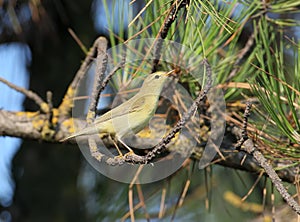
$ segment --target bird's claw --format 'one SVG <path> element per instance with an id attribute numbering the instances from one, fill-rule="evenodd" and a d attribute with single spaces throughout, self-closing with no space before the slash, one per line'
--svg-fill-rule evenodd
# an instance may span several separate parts
<path id="1" fill-rule="evenodd" d="M 142 156 L 140 156 L 136 154 L 132 151 L 129 152 L 124 155 L 124 159 L 127 161 L 139 163 L 143 163 L 144 161 L 144 157 Z"/>
<path id="2" fill-rule="evenodd" d="M 127 153 L 123 155 L 124 154 L 121 154 L 117 156 L 115 156 L 109 160 L 109 165 L 121 165 L 125 163 L 125 162 L 138 163 L 146 163 L 145 158 L 136 154 L 132 151 L 131 151 Z"/>

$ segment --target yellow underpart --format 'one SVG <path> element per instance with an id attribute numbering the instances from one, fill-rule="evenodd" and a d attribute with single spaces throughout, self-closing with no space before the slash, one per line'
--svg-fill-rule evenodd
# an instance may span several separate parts
<path id="1" fill-rule="evenodd" d="M 139 137 L 143 138 L 154 139 L 158 138 L 158 134 L 155 130 L 151 131 L 152 130 L 148 127 L 146 127 L 146 128 L 142 130 L 139 133 L 135 134 Z M 167 126 L 165 134 L 164 133 L 163 137 L 168 135 L 171 128 L 170 126 Z M 173 139 L 173 141 L 179 142 L 178 141 L 178 140 L 180 133 L 176 133 Z M 163 126 L 161 127 L 166 127 L 164 126 Z M 162 137 L 161 135 L 160 137 Z"/>
<path id="2" fill-rule="evenodd" d="M 137 132 L 137 136 L 141 137 L 142 138 L 154 138 L 153 132 L 152 134 L 151 131 L 149 127 L 146 128 L 142 130 L 138 133 Z"/>

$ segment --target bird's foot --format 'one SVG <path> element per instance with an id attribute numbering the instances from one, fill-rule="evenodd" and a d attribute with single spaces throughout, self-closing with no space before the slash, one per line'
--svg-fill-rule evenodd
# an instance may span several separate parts
<path id="1" fill-rule="evenodd" d="M 140 155 L 135 154 L 133 150 L 130 150 L 129 152 L 124 155 L 124 158 L 126 161 L 138 163 L 143 163 L 145 162 L 145 158 L 142 156 L 138 156 Z"/>
<path id="2" fill-rule="evenodd" d="M 112 165 L 121 165 L 125 163 L 125 159 L 123 154 L 121 153 L 117 156 L 112 157 L 114 158 L 110 158 L 109 164 Z"/>
<path id="3" fill-rule="evenodd" d="M 124 159 L 124 155 L 120 152 L 118 156 L 114 156 L 114 159 Z"/>

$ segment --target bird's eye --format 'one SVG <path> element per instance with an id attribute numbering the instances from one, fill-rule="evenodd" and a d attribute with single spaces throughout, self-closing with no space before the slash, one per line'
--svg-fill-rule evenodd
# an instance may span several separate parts
<path id="1" fill-rule="evenodd" d="M 155 79 L 158 79 L 159 77 L 159 75 L 155 75 Z"/>

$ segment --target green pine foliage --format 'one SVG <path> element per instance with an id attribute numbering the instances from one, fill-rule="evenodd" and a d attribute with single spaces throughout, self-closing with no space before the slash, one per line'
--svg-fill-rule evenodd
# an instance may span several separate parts
<path id="1" fill-rule="evenodd" d="M 300 154 L 300 127 L 299 116 L 300 103 L 299 99 L 300 85 L 300 63 L 299 54 L 300 46 L 296 36 L 293 32 L 294 28 L 299 28 L 299 23 L 293 15 L 299 11 L 300 5 L 300 0 L 264 1 L 254 0 L 210 1 L 190 0 L 183 8 L 179 8 L 176 20 L 170 27 L 166 40 L 175 41 L 190 48 L 192 53 L 196 56 L 199 62 L 205 57 L 209 60 L 217 79 L 216 83 L 223 88 L 226 101 L 232 103 L 247 99 L 258 100 L 255 104 L 250 121 L 252 129 L 252 137 L 256 139 L 259 146 L 269 158 L 281 158 L 299 162 Z M 129 4 L 125 1 L 110 1 L 111 7 L 119 10 L 112 19 L 107 2 L 103 0 L 106 6 L 109 33 L 112 46 L 134 39 L 157 38 L 170 11 L 171 4 L 176 1 L 161 1 L 157 0 L 147 1 L 137 10 L 134 1 Z M 181 77 L 180 81 L 188 83 L 190 93 L 195 96 L 199 88 L 186 71 Z M 128 73 L 140 67 L 129 68 L 115 80 L 114 87 L 131 78 Z M 143 40 L 136 50 L 141 53 L 145 50 L 142 46 Z M 112 25 L 117 21 L 119 25 L 119 31 L 115 31 Z M 151 63 L 146 63 L 143 70 L 151 70 Z M 128 16 L 124 19 L 125 10 Z"/>

